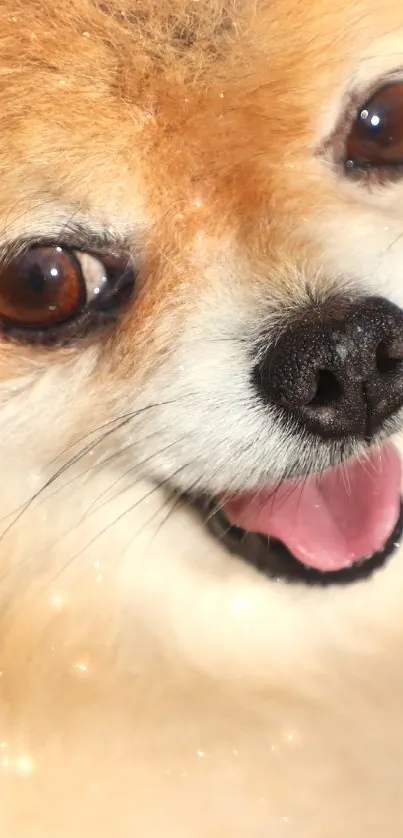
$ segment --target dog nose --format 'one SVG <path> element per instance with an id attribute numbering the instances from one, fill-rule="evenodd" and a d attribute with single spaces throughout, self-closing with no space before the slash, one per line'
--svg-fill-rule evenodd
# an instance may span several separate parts
<path id="1" fill-rule="evenodd" d="M 385 299 L 377 297 L 366 297 L 357 302 L 340 304 L 335 314 L 327 315 L 325 309 L 307 312 L 284 331 L 274 346 L 266 352 L 255 371 L 257 384 L 261 394 L 267 402 L 282 407 L 289 417 L 297 420 L 307 430 L 324 438 L 340 438 L 350 436 L 372 437 L 403 405 L 403 311 Z"/>

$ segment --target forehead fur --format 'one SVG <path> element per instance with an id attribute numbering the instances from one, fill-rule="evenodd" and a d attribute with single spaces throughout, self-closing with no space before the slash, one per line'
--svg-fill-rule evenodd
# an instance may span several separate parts
<path id="1" fill-rule="evenodd" d="M 333 199 L 331 182 L 319 174 L 315 153 L 323 111 L 336 109 L 364 53 L 381 36 L 396 31 L 396 21 L 403 16 L 400 3 L 390 0 L 380 7 L 372 0 L 336 5 L 328 0 L 261 0 L 252 4 L 247 0 L 124 0 L 118 3 L 87 0 L 30 2 L 5 0 L 0 11 L 0 70 L 3 81 L 0 91 L 0 170 L 3 188 L 0 203 L 2 226 L 30 214 L 38 204 L 61 204 L 73 212 L 80 211 L 130 230 L 147 221 L 150 241 L 158 242 L 154 255 L 162 251 L 182 261 L 199 228 L 208 234 L 231 234 L 253 254 L 282 251 L 298 230 L 299 220 L 314 206 Z"/>
<path id="2" fill-rule="evenodd" d="M 169 165 L 165 173 L 170 183 L 183 180 L 183 174 L 214 179 L 238 165 L 250 166 L 264 153 L 266 168 L 284 156 L 284 141 L 289 152 L 312 132 L 312 107 L 318 107 L 319 93 L 323 107 L 323 91 L 359 59 L 360 51 L 390 25 L 396 26 L 396 2 L 392 0 L 383 5 L 381 16 L 374 4 L 355 2 L 341 9 L 324 0 L 316 0 L 308 5 L 295 0 L 265 0 L 250 5 L 249 0 L 135 0 L 116 3 L 81 0 L 67 4 L 54 0 L 41 3 L 5 0 L 0 11 L 0 55 L 3 84 L 0 92 L 2 153 L 7 161 L 6 136 L 14 135 L 13 149 L 24 144 L 37 153 L 36 166 L 40 163 L 35 138 L 39 129 L 38 147 L 50 149 L 43 163 L 52 168 L 52 150 L 62 158 L 64 147 L 87 153 L 98 142 L 109 160 L 118 150 L 129 171 L 142 159 L 153 152 L 153 166 L 164 148 Z"/>

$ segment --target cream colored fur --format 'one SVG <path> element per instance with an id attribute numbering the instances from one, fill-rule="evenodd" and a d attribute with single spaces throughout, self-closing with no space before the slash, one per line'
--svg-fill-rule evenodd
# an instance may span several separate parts
<path id="1" fill-rule="evenodd" d="M 24 238 L 58 238 L 75 222 L 123 242 L 139 274 L 135 300 L 113 333 L 53 350 L 0 340 L 0 838 L 363 838 L 402 838 L 403 688 L 403 551 L 399 548 L 386 566 L 367 581 L 341 588 L 315 589 L 269 581 L 210 538 L 192 510 L 169 489 L 240 490 L 282 475 L 296 460 L 316 469 L 327 462 L 328 453 L 304 446 L 260 403 L 250 383 L 251 351 L 256 337 L 301 305 L 310 293 L 325 302 L 330 292 L 344 288 L 384 295 L 402 306 L 402 182 L 371 189 L 344 179 L 325 150 L 351 88 L 360 93 L 403 64 L 403 13 L 401 0 L 354 0 L 346 5 L 327 0 L 125 0 L 121 2 L 5 0 L 0 6 L 0 246 Z"/>
<path id="2" fill-rule="evenodd" d="M 290 834 L 315 838 L 377 836 L 384 830 L 397 838 L 403 827 L 403 811 L 400 798 L 400 769 L 403 741 L 401 718 L 402 677 L 400 663 L 403 629 L 401 617 L 402 563 L 401 551 L 370 581 L 340 589 L 314 590 L 268 582 L 213 543 L 185 507 L 169 515 L 166 497 L 149 485 L 121 479 L 121 464 L 100 466 L 109 453 L 94 446 L 87 457 L 50 487 L 16 521 L 14 513 L 2 542 L 1 602 L 0 811 L 1 834 L 10 838 L 62 838 L 102 836 L 225 838 Z M 17 509 L 23 486 L 28 499 L 45 478 L 36 471 L 35 439 L 30 456 L 6 468 L 8 508 Z"/>

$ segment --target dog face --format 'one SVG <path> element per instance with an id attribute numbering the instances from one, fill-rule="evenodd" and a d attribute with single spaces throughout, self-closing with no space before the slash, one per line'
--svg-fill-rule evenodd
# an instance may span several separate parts
<path id="1" fill-rule="evenodd" d="M 326 1 L 300 5 L 295 0 L 249 3 L 142 2 L 72 4 L 70 10 L 53 3 L 4 3 L 1 12 L 1 218 L 2 276 L 0 280 L 2 457 L 5 465 L 53 480 L 50 463 L 76 441 L 99 445 L 106 458 L 121 451 L 126 467 L 171 490 L 218 499 L 250 492 L 336 464 L 399 429 L 403 389 L 400 374 L 403 294 L 400 283 L 403 139 L 403 12 L 395 0 L 380 6 L 369 0 L 338 9 Z M 381 467 L 382 481 L 397 484 L 399 476 Z M 356 336 L 362 331 L 369 336 L 365 352 Z"/>

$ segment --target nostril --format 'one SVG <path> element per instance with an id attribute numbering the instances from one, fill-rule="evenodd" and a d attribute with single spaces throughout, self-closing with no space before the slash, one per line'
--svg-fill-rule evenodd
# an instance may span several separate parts
<path id="1" fill-rule="evenodd" d="M 376 364 L 378 372 L 384 375 L 396 372 L 397 370 L 401 369 L 403 360 L 403 346 L 400 344 L 390 344 L 385 341 L 379 343 L 376 352 Z"/>
<path id="2" fill-rule="evenodd" d="M 329 370 L 324 369 L 318 371 L 317 378 L 317 387 L 315 395 L 309 403 L 309 406 L 316 407 L 327 407 L 333 404 L 339 400 L 342 394 L 342 388 L 336 376 Z"/>

